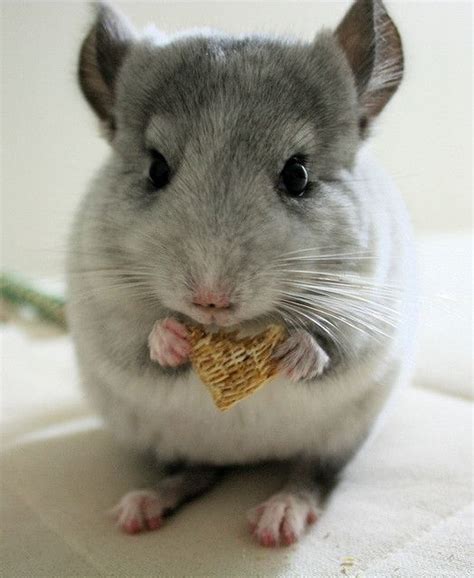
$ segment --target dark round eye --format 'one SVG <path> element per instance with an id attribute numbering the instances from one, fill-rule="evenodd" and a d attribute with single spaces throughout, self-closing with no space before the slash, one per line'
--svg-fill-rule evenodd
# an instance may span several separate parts
<path id="1" fill-rule="evenodd" d="M 164 156 L 160 153 L 156 151 L 152 151 L 153 160 L 152 161 L 149 170 L 149 178 L 151 182 L 156 189 L 162 188 L 167 185 L 170 179 L 170 170 L 167 162 Z"/>
<path id="2" fill-rule="evenodd" d="M 302 160 L 297 157 L 291 157 L 286 163 L 280 175 L 282 183 L 288 194 L 292 196 L 298 197 L 303 195 L 308 185 L 308 174 Z"/>

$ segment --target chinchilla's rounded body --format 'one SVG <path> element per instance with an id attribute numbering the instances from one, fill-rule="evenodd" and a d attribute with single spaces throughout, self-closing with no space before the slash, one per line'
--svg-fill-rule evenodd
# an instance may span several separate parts
<path id="1" fill-rule="evenodd" d="M 414 328 L 412 252 L 408 222 L 400 196 L 363 144 L 371 124 L 397 87 L 403 70 L 399 37 L 388 16 L 379 2 L 357 1 L 334 35 L 325 31 L 309 44 L 254 37 L 235 39 L 219 35 L 136 40 L 119 18 L 104 8 L 82 48 L 80 74 L 82 90 L 100 118 L 113 148 L 111 156 L 92 184 L 78 212 L 70 242 L 68 316 L 77 351 L 81 380 L 88 394 L 119 439 L 141 450 L 152 450 L 162 460 L 223 465 L 281 458 L 343 465 L 369 435 L 391 391 L 408 376 Z M 184 326 L 189 323 L 238 328 L 250 332 L 260 331 L 272 321 L 288 327 L 288 345 L 280 350 L 280 376 L 225 413 L 219 412 L 188 362 Z M 385 25 L 384 45 L 379 45 L 380 25 Z M 366 31 L 354 42 L 354 28 Z"/>
<path id="2" fill-rule="evenodd" d="M 320 338 L 329 341 L 328 334 L 334 334 L 336 344 L 326 343 L 334 358 L 334 365 L 316 379 L 294 383 L 288 378 L 278 378 L 227 412 L 220 413 L 194 371 L 187 366 L 174 370 L 165 370 L 149 359 L 148 336 L 156 319 L 172 314 L 173 284 L 179 282 L 185 266 L 197 267 L 228 265 L 232 249 L 239 253 L 239 261 L 225 275 L 254 276 L 256 291 L 249 295 L 250 307 L 261 307 L 257 328 L 263 326 L 274 305 L 273 285 L 292 274 L 284 270 L 312 270 L 321 265 L 312 260 L 277 262 L 281 256 L 298 248 L 297 231 L 281 240 L 286 224 L 261 214 L 251 215 L 248 226 L 235 206 L 235 220 L 228 230 L 210 230 L 208 239 L 193 236 L 193 227 L 188 225 L 177 231 L 187 209 L 176 210 L 176 221 L 161 224 L 160 216 L 149 218 L 150 207 L 128 215 L 129 205 L 120 199 L 113 160 L 94 183 L 76 219 L 71 249 L 69 318 L 76 345 L 83 385 L 120 438 L 142 449 L 154 449 L 161 459 L 178 459 L 225 464 L 301 455 L 337 457 L 355 448 L 368 433 L 389 392 L 410 365 L 413 330 L 413 272 L 410 239 L 405 212 L 395 189 L 371 159 L 361 156 L 352 171 L 347 173 L 334 191 L 346 212 L 340 246 L 337 237 L 317 232 L 299 248 L 330 247 L 320 254 L 352 254 L 336 265 L 330 260 L 322 260 L 324 270 L 341 271 L 341 293 L 313 299 L 315 308 L 328 309 Z M 301 316 L 287 312 L 285 317 L 314 329 L 307 318 L 318 315 L 301 306 Z M 170 288 L 168 308 L 158 297 L 161 283 Z M 321 229 L 337 227 L 327 215 L 321 223 Z M 160 252 L 167 254 L 168 268 L 159 269 Z M 192 219 L 197 218 L 198 209 L 190 199 L 188 209 Z M 305 284 L 325 285 L 309 276 L 301 274 Z M 180 249 L 193 260 L 185 265 Z M 133 251 L 143 251 L 143 259 L 134 258 Z M 352 222 L 354 241 L 347 242 Z M 384 287 L 379 297 L 372 285 Z"/>

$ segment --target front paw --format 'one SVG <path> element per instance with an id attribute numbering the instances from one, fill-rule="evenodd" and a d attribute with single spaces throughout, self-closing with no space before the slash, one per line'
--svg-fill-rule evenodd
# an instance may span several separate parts
<path id="1" fill-rule="evenodd" d="M 189 361 L 189 357 L 191 350 L 191 346 L 189 342 L 189 336 L 187 328 L 182 324 L 172 318 L 167 318 L 155 323 L 148 339 L 148 343 L 150 351 L 150 358 L 154 361 L 158 362 L 162 367 L 177 367 Z"/>
<path id="2" fill-rule="evenodd" d="M 314 337 L 304 330 L 298 330 L 290 335 L 286 341 L 277 347 L 273 355 L 275 359 L 279 360 L 279 371 L 293 381 L 297 381 L 314 378 L 322 375 L 328 366 L 330 361 L 329 357 L 319 344 Z"/>

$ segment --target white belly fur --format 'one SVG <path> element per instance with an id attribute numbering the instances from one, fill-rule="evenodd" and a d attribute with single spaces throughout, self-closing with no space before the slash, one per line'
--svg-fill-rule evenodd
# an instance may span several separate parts
<path id="1" fill-rule="evenodd" d="M 265 385 L 261 389 L 226 412 L 219 411 L 215 406 L 208 391 L 192 371 L 188 376 L 173 382 L 160 384 L 146 396 L 137 396 L 132 403 L 130 398 L 123 404 L 110 403 L 103 399 L 101 405 L 111 426 L 122 439 L 136 446 L 155 450 L 159 458 L 165 460 L 185 460 L 218 464 L 233 463 L 245 463 L 268 459 L 283 459 L 298 455 L 326 456 L 337 455 L 353 447 L 355 442 L 366 430 L 381 400 L 377 392 L 369 394 L 373 400 L 363 404 L 352 401 L 373 382 L 373 366 L 371 378 L 360 366 L 350 377 L 346 373 L 343 380 L 327 379 L 314 383 L 294 383 L 284 379 L 277 379 Z M 136 403 L 137 397 L 142 403 Z"/>

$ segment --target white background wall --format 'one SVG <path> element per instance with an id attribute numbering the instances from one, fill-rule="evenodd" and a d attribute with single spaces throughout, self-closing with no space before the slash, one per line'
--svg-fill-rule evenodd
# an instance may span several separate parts
<path id="1" fill-rule="evenodd" d="M 83 101 L 76 84 L 75 69 L 79 45 L 88 28 L 90 16 L 87 4 L 74 2 L 2 2 L 2 125 L 1 129 L 2 159 L 2 267 L 31 275 L 60 274 L 66 248 L 65 241 L 72 214 L 92 174 L 106 154 L 108 146 L 99 138 L 94 117 Z M 461 230 L 472 226 L 472 8 L 470 2 L 412 2 L 387 0 L 389 10 L 399 27 L 405 44 L 406 76 L 402 87 L 382 115 L 374 145 L 386 166 L 394 176 L 409 206 L 417 232 Z M 322 25 L 335 27 L 349 5 L 349 1 L 333 2 L 180 2 L 116 3 L 139 28 L 152 20 L 166 32 L 194 26 L 209 26 L 236 33 L 245 31 L 287 33 L 310 39 Z"/>

